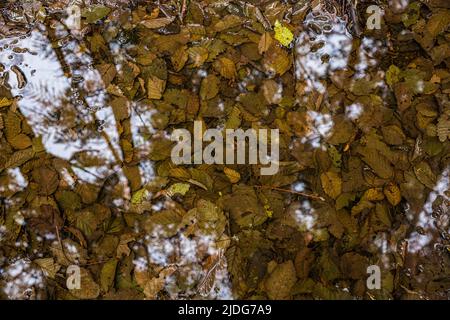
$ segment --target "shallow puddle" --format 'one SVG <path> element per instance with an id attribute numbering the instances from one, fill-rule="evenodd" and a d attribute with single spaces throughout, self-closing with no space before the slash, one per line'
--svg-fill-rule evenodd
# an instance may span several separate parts
<path id="1" fill-rule="evenodd" d="M 450 299 L 449 173 L 450 145 L 450 6 L 447 0 L 391 1 L 316 0 L 312 1 L 84 1 L 30 1 L 0 3 L 0 299 Z"/>

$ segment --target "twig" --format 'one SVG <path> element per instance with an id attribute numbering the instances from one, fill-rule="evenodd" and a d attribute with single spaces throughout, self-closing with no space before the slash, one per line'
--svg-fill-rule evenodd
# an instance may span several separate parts
<path id="1" fill-rule="evenodd" d="M 253 187 L 264 189 L 278 190 L 277 191 L 289 193 L 299 195 L 313 199 L 323 201 L 325 201 L 326 200 L 322 197 L 316 194 L 311 194 L 297 191 L 286 189 L 281 188 L 273 186 L 266 186 L 260 185 L 262 186 L 256 185 Z"/>

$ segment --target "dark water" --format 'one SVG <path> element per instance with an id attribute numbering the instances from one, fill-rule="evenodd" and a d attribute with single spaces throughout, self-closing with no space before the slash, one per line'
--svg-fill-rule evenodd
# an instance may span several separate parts
<path id="1" fill-rule="evenodd" d="M 0 6 L 0 297 L 4 299 L 205 299 L 449 299 L 450 285 L 449 185 L 450 127 L 450 6 L 448 0 L 337 1 L 102 1 L 4 1 Z M 173 129 L 193 130 L 196 119 L 205 129 L 279 129 L 279 171 L 274 175 L 261 175 L 261 164 L 175 164 L 171 157 Z M 79 288 L 71 288 L 67 281 L 74 268 L 81 277 Z M 380 11 L 380 28 L 367 28 L 367 20 Z"/>

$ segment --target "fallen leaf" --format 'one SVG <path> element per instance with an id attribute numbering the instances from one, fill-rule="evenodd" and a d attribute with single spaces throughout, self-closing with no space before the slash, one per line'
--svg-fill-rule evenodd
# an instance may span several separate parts
<path id="1" fill-rule="evenodd" d="M 239 172 L 236 171 L 227 167 L 225 167 L 224 170 L 224 172 L 228 179 L 229 179 L 231 183 L 235 183 L 239 182 L 240 178 L 241 178 Z"/>
<path id="2" fill-rule="evenodd" d="M 293 40 L 294 37 L 292 32 L 288 28 L 284 26 L 277 20 L 276 20 L 274 28 L 275 34 L 275 39 L 279 41 L 284 46 L 288 47 Z"/>
<path id="3" fill-rule="evenodd" d="M 332 198 L 335 199 L 342 193 L 342 181 L 340 177 L 337 173 L 330 171 L 329 172 L 323 173 L 321 174 L 320 178 L 322 185 L 323 188 L 326 194 Z"/>

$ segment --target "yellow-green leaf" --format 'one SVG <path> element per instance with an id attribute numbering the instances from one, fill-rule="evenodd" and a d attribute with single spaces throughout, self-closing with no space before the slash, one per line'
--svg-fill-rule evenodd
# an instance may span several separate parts
<path id="1" fill-rule="evenodd" d="M 292 32 L 286 27 L 282 26 L 282 24 L 277 20 L 275 23 L 274 32 L 275 30 L 275 39 L 277 40 L 283 45 L 287 47 L 290 45 L 293 40 L 294 36 Z"/>
<path id="2" fill-rule="evenodd" d="M 335 199 L 342 193 L 342 181 L 340 177 L 337 173 L 330 171 L 321 174 L 320 178 L 322 185 L 323 188 L 326 194 L 332 198 Z"/>

